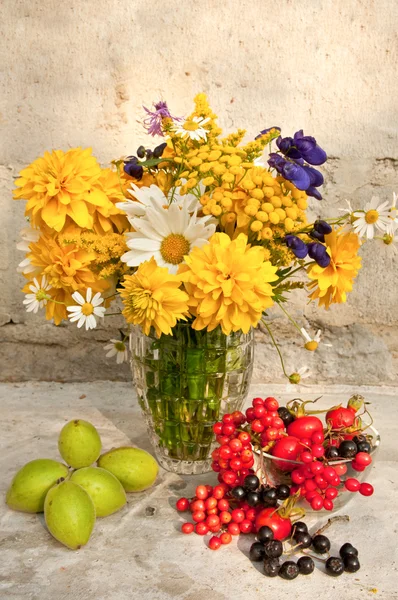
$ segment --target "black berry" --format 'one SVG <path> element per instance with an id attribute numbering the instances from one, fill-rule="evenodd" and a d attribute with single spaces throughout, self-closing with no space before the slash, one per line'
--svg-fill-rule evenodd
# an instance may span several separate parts
<path id="1" fill-rule="evenodd" d="M 264 544 L 269 541 L 274 539 L 274 533 L 272 529 L 270 527 L 266 526 L 262 526 L 259 530 L 257 534 L 257 539 L 263 544 Z"/>
<path id="2" fill-rule="evenodd" d="M 360 568 L 360 564 L 357 556 L 351 555 L 346 555 L 343 559 L 345 570 L 345 571 L 353 573 L 358 571 Z"/>
<path id="3" fill-rule="evenodd" d="M 300 574 L 306 575 L 310 574 L 314 571 L 315 567 L 315 564 L 312 558 L 308 556 L 303 556 L 298 559 L 297 565 L 299 569 Z"/>
<path id="4" fill-rule="evenodd" d="M 363 452 L 370 453 L 371 451 L 371 445 L 366 441 L 362 441 L 357 444 L 357 448 L 358 452 Z"/>
<path id="5" fill-rule="evenodd" d="M 294 538 L 297 543 L 300 544 L 301 548 L 308 548 L 311 546 L 312 542 L 312 538 L 310 534 L 301 532 L 297 534 L 296 533 Z"/>
<path id="6" fill-rule="evenodd" d="M 285 407 L 279 407 L 277 413 L 278 411 L 279 416 L 282 420 L 284 423 L 286 429 L 290 423 L 292 423 L 295 419 L 294 415 Z"/>
<path id="7" fill-rule="evenodd" d="M 231 490 L 231 492 L 232 496 L 237 499 L 240 500 L 244 499 L 246 495 L 246 491 L 243 487 L 239 486 L 236 487 Z"/>
<path id="8" fill-rule="evenodd" d="M 257 490 L 260 484 L 259 478 L 255 475 L 247 475 L 244 480 L 244 487 L 251 491 Z"/>
<path id="9" fill-rule="evenodd" d="M 283 545 L 281 541 L 279 540 L 271 540 L 267 542 L 264 545 L 265 556 L 269 557 L 270 558 L 276 558 L 280 557 L 283 553 Z"/>
<path id="10" fill-rule="evenodd" d="M 277 498 L 280 500 L 284 500 L 290 497 L 290 490 L 289 486 L 284 484 L 281 484 L 277 486 L 276 490 Z"/>
<path id="11" fill-rule="evenodd" d="M 342 559 L 338 557 L 330 557 L 326 562 L 326 571 L 329 575 L 334 576 L 336 577 L 341 575 L 344 571 L 344 564 Z"/>
<path id="12" fill-rule="evenodd" d="M 259 542 L 254 542 L 256 543 L 253 543 L 250 549 L 249 554 L 250 560 L 254 562 L 258 562 L 264 559 L 265 555 L 264 545 Z"/>
<path id="13" fill-rule="evenodd" d="M 278 575 L 280 568 L 279 558 L 265 558 L 264 563 L 264 574 L 270 577 L 274 577 Z"/>
<path id="14" fill-rule="evenodd" d="M 345 543 L 340 549 L 339 553 L 340 555 L 343 559 L 347 556 L 358 556 L 358 550 L 350 543 Z"/>
<path id="15" fill-rule="evenodd" d="M 326 536 L 322 535 L 318 535 L 313 538 L 312 543 L 314 550 L 318 553 L 322 554 L 328 552 L 330 549 L 331 545 L 330 541 Z"/>
<path id="16" fill-rule="evenodd" d="M 295 579 L 299 574 L 299 568 L 298 566 L 295 562 L 291 561 L 285 561 L 280 568 L 279 572 L 279 576 L 285 579 L 290 580 Z"/>
<path id="17" fill-rule="evenodd" d="M 357 446 L 354 441 L 350 440 L 344 440 L 339 446 L 338 451 L 339 449 L 339 455 L 344 458 L 353 458 L 357 453 Z"/>
<path id="18" fill-rule="evenodd" d="M 325 453 L 325 457 L 328 459 L 334 459 L 339 457 L 339 451 L 336 446 L 328 446 L 326 449 Z"/>
<path id="19" fill-rule="evenodd" d="M 295 536 L 300 533 L 308 533 L 308 528 L 306 524 L 303 522 L 299 521 L 295 523 L 293 527 L 293 538 L 296 539 L 296 537 Z"/>
<path id="20" fill-rule="evenodd" d="M 262 491 L 262 500 L 264 504 L 265 507 L 272 507 L 276 505 L 277 503 L 277 493 L 275 488 L 268 488 Z"/>
<path id="21" fill-rule="evenodd" d="M 260 502 L 261 501 L 261 497 L 259 493 L 255 491 L 248 491 L 246 495 L 246 501 L 249 506 L 253 507 L 257 506 Z"/>

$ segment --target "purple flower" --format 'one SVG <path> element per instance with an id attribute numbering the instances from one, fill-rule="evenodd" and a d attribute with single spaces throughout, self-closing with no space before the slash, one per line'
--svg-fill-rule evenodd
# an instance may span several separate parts
<path id="1" fill-rule="evenodd" d="M 310 136 L 304 136 L 303 131 L 301 130 L 294 134 L 294 144 L 302 157 L 307 162 L 312 165 L 321 165 L 327 160 L 327 156 L 325 151 L 319 146 L 314 138 Z"/>
<path id="2" fill-rule="evenodd" d="M 314 187 L 313 186 L 309 186 L 306 190 L 306 194 L 309 196 L 311 196 L 318 200 L 322 200 L 322 196 L 320 192 Z"/>
<path id="3" fill-rule="evenodd" d="M 280 151 L 286 156 L 291 159 L 300 159 L 303 157 L 300 153 L 295 147 L 293 138 L 289 137 L 281 138 L 283 137 L 279 136 L 276 141 L 276 143 Z"/>
<path id="4" fill-rule="evenodd" d="M 281 172 L 284 178 L 290 181 L 294 184 L 297 189 L 302 190 L 307 190 L 310 186 L 310 177 L 306 171 L 304 167 L 291 162 L 286 162 L 282 168 Z"/>
<path id="5" fill-rule="evenodd" d="M 326 235 L 332 232 L 332 228 L 330 224 L 325 221 L 321 220 L 316 220 L 314 224 L 314 229 L 320 233 L 324 235 Z"/>
<path id="6" fill-rule="evenodd" d="M 171 115 L 166 102 L 160 101 L 154 105 L 155 111 L 150 110 L 144 106 L 143 107 L 146 112 L 148 116 L 144 120 L 144 125 L 148 133 L 153 136 L 157 135 L 164 136 L 161 126 L 163 118 L 170 118 L 177 122 L 182 119 L 178 117 L 174 117 Z"/>
<path id="7" fill-rule="evenodd" d="M 269 156 L 268 163 L 271 167 L 277 169 L 278 173 L 282 173 L 282 169 L 283 167 L 286 163 L 287 162 L 285 158 L 284 158 L 280 155 L 276 153 L 270 153 Z"/>
<path id="8" fill-rule="evenodd" d="M 298 237 L 291 234 L 285 235 L 285 242 L 288 248 L 292 250 L 292 251 L 296 257 L 301 259 L 306 257 L 308 253 L 308 249 L 306 244 Z"/>
<path id="9" fill-rule="evenodd" d="M 124 171 L 130 176 L 140 181 L 143 175 L 143 167 L 139 165 L 136 157 L 132 157 L 130 161 L 129 159 L 124 165 Z"/>
<path id="10" fill-rule="evenodd" d="M 310 185 L 314 187 L 318 187 L 322 185 L 324 182 L 324 178 L 321 172 L 314 168 L 307 165 L 303 167 L 306 171 L 308 174 L 310 178 Z"/>
<path id="11" fill-rule="evenodd" d="M 321 244 L 316 242 L 308 243 L 308 253 L 311 258 L 316 261 L 318 265 L 324 268 L 330 265 L 330 257 L 327 253 L 325 246 Z"/>
<path id="12" fill-rule="evenodd" d="M 261 130 L 260 134 L 255 137 L 256 140 L 260 138 L 264 135 L 265 135 L 270 132 L 270 131 L 275 130 L 281 131 L 281 128 L 276 126 L 268 128 L 267 129 Z"/>

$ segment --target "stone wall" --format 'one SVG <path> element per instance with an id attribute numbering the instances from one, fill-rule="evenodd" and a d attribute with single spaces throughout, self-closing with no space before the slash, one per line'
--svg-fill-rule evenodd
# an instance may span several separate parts
<path id="1" fill-rule="evenodd" d="M 280 125 L 287 136 L 302 127 L 307 134 L 314 134 L 331 157 L 325 170 L 327 179 L 323 203 L 312 202 L 313 215 L 331 216 L 348 198 L 357 209 L 376 194 L 383 200 L 391 199 L 394 188 L 398 193 L 397 98 L 397 36 L 398 4 L 393 0 L 279 0 L 179 1 L 67 0 L 3 0 L 0 24 L 4 73 L 0 85 L 0 199 L 2 215 L 0 233 L 0 378 L 4 380 L 37 379 L 77 380 L 129 378 L 129 369 L 106 361 L 102 347 L 122 323 L 111 316 L 105 326 L 87 334 L 67 325 L 58 328 L 23 310 L 21 288 L 24 279 L 14 271 L 22 256 L 14 249 L 23 223 L 24 203 L 11 200 L 13 181 L 20 169 L 47 149 L 89 146 L 104 165 L 114 158 L 133 153 L 139 144 L 148 142 L 141 125 L 142 106 L 166 98 L 175 115 L 190 112 L 193 96 L 199 91 L 207 92 L 226 132 L 243 125 L 251 138 L 266 126 Z M 322 328 L 324 343 L 314 355 L 304 351 L 299 335 L 276 308 L 271 312 L 274 330 L 278 333 L 288 372 L 307 364 L 312 370 L 310 381 L 374 384 L 398 382 L 398 332 L 397 257 L 390 248 L 376 243 L 363 249 L 364 266 L 347 304 L 320 311 L 308 304 L 304 294 L 295 294 L 290 305 L 291 313 L 310 329 Z M 283 381 L 277 354 L 265 336 L 259 332 L 255 380 Z"/>

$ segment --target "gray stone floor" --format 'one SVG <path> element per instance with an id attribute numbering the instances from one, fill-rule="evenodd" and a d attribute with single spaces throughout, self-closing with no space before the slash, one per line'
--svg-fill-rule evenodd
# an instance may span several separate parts
<path id="1" fill-rule="evenodd" d="M 350 523 L 335 524 L 329 532 L 335 552 L 344 541 L 351 541 L 359 548 L 362 567 L 358 573 L 334 579 L 327 577 L 320 567 L 309 577 L 300 577 L 292 582 L 267 578 L 247 559 L 252 536 L 244 536 L 216 552 L 209 550 L 203 538 L 195 535 L 185 536 L 180 533 L 181 519 L 174 509 L 175 499 L 181 495 L 191 496 L 198 481 L 214 482 L 213 473 L 199 478 L 184 477 L 161 471 L 156 485 L 148 492 L 128 495 L 128 505 L 113 516 L 98 520 L 89 545 L 74 553 L 58 543 L 46 532 L 42 515 L 28 515 L 9 510 L 4 502 L 0 502 L 0 598 L 6 600 L 173 600 L 229 600 L 275 598 L 279 600 L 333 598 L 352 600 L 367 598 L 397 599 L 397 460 L 398 389 L 344 387 L 328 388 L 321 401 L 326 406 L 346 401 L 352 391 L 360 391 L 371 404 L 371 412 L 383 439 L 375 465 L 367 479 L 373 482 L 376 492 L 371 498 L 357 496 L 339 513 L 350 515 Z M 59 384 L 48 383 L 0 384 L 0 493 L 3 498 L 14 472 L 30 459 L 43 457 L 58 458 L 57 436 L 64 423 L 73 418 L 83 418 L 92 422 L 99 430 L 105 449 L 131 443 L 150 450 L 143 421 L 140 416 L 131 383 L 98 382 L 92 383 Z M 319 385 L 293 391 L 282 386 L 252 386 L 252 395 L 274 395 L 285 400 L 299 396 L 310 400 L 325 392 Z M 308 520 L 314 530 L 327 520 L 328 514 L 313 513 Z"/>

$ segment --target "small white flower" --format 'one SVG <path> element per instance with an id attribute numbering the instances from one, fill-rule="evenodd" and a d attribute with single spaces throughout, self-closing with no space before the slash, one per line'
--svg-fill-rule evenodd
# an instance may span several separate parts
<path id="1" fill-rule="evenodd" d="M 311 372 L 309 367 L 308 366 L 304 366 L 299 369 L 293 371 L 289 377 L 289 381 L 294 387 L 294 385 L 298 385 L 302 380 L 307 378 L 311 376 Z M 291 386 L 288 383 L 287 387 L 290 391 Z"/>
<path id="2" fill-rule="evenodd" d="M 364 236 L 368 239 L 373 239 L 375 234 L 375 229 L 385 232 L 388 228 L 391 222 L 390 213 L 390 209 L 388 206 L 388 201 L 379 204 L 379 200 L 378 197 L 372 197 L 371 201 L 366 204 L 364 211 L 358 211 L 354 212 L 355 220 L 353 224 L 353 228 L 360 238 Z"/>
<path id="3" fill-rule="evenodd" d="M 40 237 L 40 231 L 28 227 L 24 228 L 20 231 L 21 241 L 17 243 L 16 247 L 17 249 L 26 253 L 30 251 L 29 245 L 32 243 L 37 242 Z M 17 268 L 17 272 L 25 274 L 31 273 L 37 271 L 37 267 L 32 265 L 29 258 L 25 258 L 24 260 L 20 262 Z"/>
<path id="4" fill-rule="evenodd" d="M 397 204 L 397 195 L 394 191 L 393 194 L 393 202 L 391 207 L 390 208 L 390 223 L 388 227 L 387 228 L 387 233 L 392 235 L 394 238 L 394 234 L 398 227 L 398 210 L 396 206 Z"/>
<path id="5" fill-rule="evenodd" d="M 395 257 L 398 253 L 398 221 L 392 221 L 392 223 L 382 237 L 377 239 L 382 239 L 383 244 L 389 246 L 391 252 Z"/>
<path id="6" fill-rule="evenodd" d="M 354 211 L 349 200 L 346 199 L 345 201 L 347 204 L 347 208 L 339 208 L 338 210 L 339 212 L 343 212 L 347 214 L 348 213 L 351 215 Z"/>
<path id="7" fill-rule="evenodd" d="M 86 294 L 86 299 L 78 292 L 72 293 L 72 298 L 77 302 L 78 306 L 68 306 L 67 310 L 72 314 L 68 315 L 71 322 L 77 321 L 77 327 L 80 328 L 84 323 L 86 330 L 95 328 L 97 324 L 95 316 L 102 318 L 104 315 L 106 308 L 100 306 L 104 301 L 99 292 L 92 297 L 92 289 L 88 287 Z"/>
<path id="8" fill-rule="evenodd" d="M 23 300 L 23 304 L 27 306 L 26 307 L 27 312 L 37 313 L 39 308 L 43 308 L 47 303 L 47 302 L 50 297 L 47 290 L 48 290 L 52 287 L 47 283 L 46 277 L 44 275 L 41 280 L 41 285 L 35 277 L 33 280 L 33 284 L 28 285 L 32 293 L 25 295 L 25 300 Z"/>
<path id="9" fill-rule="evenodd" d="M 196 116 L 187 120 L 183 124 L 178 124 L 174 123 L 174 132 L 184 138 L 188 138 L 194 141 L 206 140 L 208 132 L 202 127 L 210 120 L 209 116 L 208 118 L 198 117 Z"/>
<path id="10" fill-rule="evenodd" d="M 108 351 L 105 357 L 111 357 L 116 356 L 116 361 L 118 365 L 124 362 L 127 362 L 128 358 L 128 351 L 125 342 L 115 339 L 111 339 L 109 344 L 105 345 L 103 350 Z"/>
<path id="11" fill-rule="evenodd" d="M 321 331 L 320 329 L 318 330 L 313 338 L 309 335 L 305 328 L 301 328 L 300 331 L 305 341 L 304 348 L 310 351 L 315 351 L 317 348 L 321 338 Z"/>

